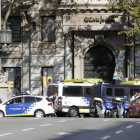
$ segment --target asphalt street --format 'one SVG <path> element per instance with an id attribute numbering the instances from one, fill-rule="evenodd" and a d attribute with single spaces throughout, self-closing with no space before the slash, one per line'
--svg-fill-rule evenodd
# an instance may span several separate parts
<path id="1" fill-rule="evenodd" d="M 68 118 L 70 117 L 60 118 L 54 117 L 38 118 L 28 117 L 30 118 L 22 117 L 9 118 L 11 117 L 7 118 L 1 118 L 0 121 L 0 140 L 106 140 L 140 140 L 140 119 L 138 118 L 122 119 L 124 118 L 112 118 L 108 119 L 102 118 Z"/>

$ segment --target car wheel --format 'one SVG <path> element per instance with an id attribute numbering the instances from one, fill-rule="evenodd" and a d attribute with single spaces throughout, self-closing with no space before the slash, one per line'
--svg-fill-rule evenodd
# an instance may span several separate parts
<path id="1" fill-rule="evenodd" d="M 45 115 L 44 116 L 44 111 L 42 110 L 36 110 L 34 116 L 37 117 L 44 117 Z"/>
<path id="2" fill-rule="evenodd" d="M 123 114 L 123 118 L 126 118 L 127 112 L 124 111 Z"/>
<path id="3" fill-rule="evenodd" d="M 79 113 L 77 108 L 75 107 L 71 107 L 69 110 L 69 116 L 72 117 L 77 117 Z"/>
<path id="4" fill-rule="evenodd" d="M 117 118 L 117 112 L 113 112 L 112 116 L 113 118 Z"/>
<path id="5" fill-rule="evenodd" d="M 110 112 L 106 112 L 106 118 L 110 118 L 111 116 Z"/>
<path id="6" fill-rule="evenodd" d="M 139 119 L 140 117 L 140 110 L 139 112 Z"/>
<path id="7" fill-rule="evenodd" d="M 3 118 L 4 116 L 4 115 L 3 111 L 0 111 L 0 118 Z"/>
<path id="8" fill-rule="evenodd" d="M 107 118 L 107 114 L 105 110 L 104 114 L 104 118 Z"/>
<path id="9" fill-rule="evenodd" d="M 126 113 L 126 118 L 130 118 L 130 112 L 128 110 Z"/>

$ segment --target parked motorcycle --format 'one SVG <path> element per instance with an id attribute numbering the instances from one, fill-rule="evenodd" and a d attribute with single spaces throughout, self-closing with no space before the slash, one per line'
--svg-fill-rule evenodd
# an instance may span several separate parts
<path id="1" fill-rule="evenodd" d="M 97 113 L 99 116 L 100 117 L 108 118 L 112 118 L 113 117 L 114 118 L 117 113 L 117 106 L 115 100 L 115 99 L 107 97 L 104 97 L 102 100 L 101 105 L 96 105 Z"/>
<path id="2" fill-rule="evenodd" d="M 131 102 L 130 101 L 127 96 L 124 96 L 123 100 L 120 100 L 116 99 L 117 105 L 117 113 L 119 118 L 126 118 L 127 109 Z"/>

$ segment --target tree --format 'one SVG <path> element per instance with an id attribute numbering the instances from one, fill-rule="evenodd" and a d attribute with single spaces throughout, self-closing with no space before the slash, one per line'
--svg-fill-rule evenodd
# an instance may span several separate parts
<path id="1" fill-rule="evenodd" d="M 140 0 L 119 0 L 119 2 L 116 2 L 108 4 L 107 5 L 108 8 L 114 11 L 117 10 L 119 10 L 124 13 L 124 14 L 126 18 L 127 25 L 123 30 L 118 33 L 119 34 L 125 34 L 128 38 L 128 44 L 124 44 L 128 46 L 132 46 L 135 44 L 131 42 L 135 37 L 136 35 L 140 34 L 140 7 L 139 9 L 140 5 Z"/>
<path id="2" fill-rule="evenodd" d="M 35 3 L 43 1 L 41 2 L 47 2 L 52 4 L 56 6 L 60 4 L 60 0 L 6 0 L 6 1 L 3 7 L 2 6 L 2 10 L 6 10 L 6 14 L 3 21 L 2 26 L 3 29 L 6 29 L 6 26 L 8 18 L 10 15 L 12 11 L 16 11 L 16 8 L 22 6 L 20 5 L 30 4 L 34 5 Z"/>

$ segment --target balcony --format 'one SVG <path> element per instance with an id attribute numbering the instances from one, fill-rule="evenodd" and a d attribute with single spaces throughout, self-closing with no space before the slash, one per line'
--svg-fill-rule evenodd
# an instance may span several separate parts
<path id="1" fill-rule="evenodd" d="M 105 4 L 110 3 L 119 2 L 119 0 L 62 0 L 62 3 L 69 4 L 75 4 L 73 3 L 80 4 Z M 72 1 L 73 1 L 73 2 L 72 3 Z"/>

